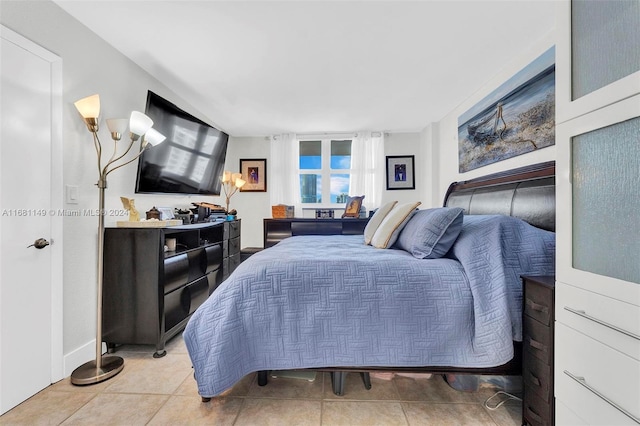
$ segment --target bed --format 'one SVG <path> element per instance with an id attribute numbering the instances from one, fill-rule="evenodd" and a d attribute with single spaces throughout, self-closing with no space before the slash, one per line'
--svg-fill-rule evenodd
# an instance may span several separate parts
<path id="1" fill-rule="evenodd" d="M 521 374 L 521 353 L 522 275 L 552 275 L 555 270 L 555 167 L 551 161 L 450 185 L 442 211 L 462 210 L 460 229 L 449 250 L 433 259 L 418 258 L 406 248 L 379 249 L 365 244 L 361 235 L 298 236 L 289 238 L 247 258 L 191 317 L 183 335 L 193 365 L 199 393 L 204 401 L 220 394 L 251 372 L 259 372 L 259 381 L 265 384 L 268 370 L 311 369 L 329 371 L 397 371 L 515 375 Z"/>

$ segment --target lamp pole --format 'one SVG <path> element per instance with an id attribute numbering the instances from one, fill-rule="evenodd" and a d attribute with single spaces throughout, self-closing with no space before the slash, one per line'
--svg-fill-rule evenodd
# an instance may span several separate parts
<path id="1" fill-rule="evenodd" d="M 77 385 L 88 385 L 98 383 L 108 379 L 118 374 L 124 367 L 124 359 L 118 356 L 102 356 L 102 301 L 104 260 L 103 256 L 104 252 L 104 217 L 105 191 L 107 184 L 106 177 L 103 172 L 97 184 L 99 191 L 98 229 L 97 278 L 97 309 L 96 332 L 96 351 L 95 360 L 90 361 L 80 366 L 73 371 L 71 375 L 71 383 Z"/>

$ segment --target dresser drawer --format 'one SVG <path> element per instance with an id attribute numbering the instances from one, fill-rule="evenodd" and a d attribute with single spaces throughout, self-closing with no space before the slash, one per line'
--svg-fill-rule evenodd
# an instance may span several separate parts
<path id="1" fill-rule="evenodd" d="M 240 237 L 237 237 L 229 239 L 228 250 L 228 255 L 230 256 L 235 255 L 240 253 Z"/>
<path id="2" fill-rule="evenodd" d="M 164 260 L 164 293 L 168 293 L 186 284 L 189 280 L 189 259 L 186 253 L 170 257 Z"/>
<path id="3" fill-rule="evenodd" d="M 523 403 L 523 416 L 526 424 L 534 426 L 550 426 L 553 424 L 552 419 L 552 405 L 538 396 L 525 384 L 525 392 L 527 396 L 526 400 Z"/>
<path id="4" fill-rule="evenodd" d="M 536 320 L 545 325 L 550 325 L 553 317 L 553 309 L 554 291 L 552 287 L 546 286 L 539 283 L 534 279 L 526 277 L 524 277 L 526 284 L 524 294 L 524 314 Z"/>
<path id="5" fill-rule="evenodd" d="M 522 375 L 524 384 L 527 385 L 527 391 L 531 391 L 546 402 L 550 401 L 552 394 L 552 369 L 550 365 L 544 363 L 527 351 L 524 351 L 524 366 Z"/>
<path id="6" fill-rule="evenodd" d="M 224 230 L 223 239 L 235 238 L 240 236 L 241 223 L 238 219 L 234 221 L 228 221 L 224 222 Z"/>
<path id="7" fill-rule="evenodd" d="M 558 283 L 556 298 L 556 319 L 576 330 L 589 335 L 595 339 L 620 351 L 635 359 L 640 361 L 640 306 L 624 302 L 573 286 L 562 283 Z"/>
<path id="8" fill-rule="evenodd" d="M 551 328 L 542 324 L 528 316 L 523 316 L 523 345 L 524 349 L 547 365 L 551 365 L 553 361 L 553 334 Z"/>
<path id="9" fill-rule="evenodd" d="M 640 375 L 640 362 L 557 321 L 556 328 L 555 393 L 557 398 L 577 413 L 581 417 L 588 420 L 593 424 L 635 424 L 630 416 L 635 417 L 640 423 L 640 383 L 637 379 Z M 623 414 L 625 410 L 629 415 Z"/>

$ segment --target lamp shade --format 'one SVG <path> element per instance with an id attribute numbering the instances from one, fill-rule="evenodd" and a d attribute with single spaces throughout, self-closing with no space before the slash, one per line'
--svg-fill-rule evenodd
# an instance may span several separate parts
<path id="1" fill-rule="evenodd" d="M 126 130 L 130 120 L 120 118 L 118 119 L 112 118 L 106 120 L 107 127 L 111 133 L 124 134 Z"/>
<path id="2" fill-rule="evenodd" d="M 144 114 L 140 112 L 136 111 L 132 111 L 130 118 L 129 123 L 130 132 L 138 136 L 144 135 L 153 125 L 153 120 Z"/>
<path id="3" fill-rule="evenodd" d="M 156 130 L 152 128 L 151 128 L 145 133 L 144 138 L 144 140 L 148 143 L 153 146 L 155 146 L 163 142 L 166 138 L 166 137 Z"/>
<path id="4" fill-rule="evenodd" d="M 100 95 L 96 94 L 79 100 L 74 103 L 75 106 L 83 118 L 98 118 L 100 111 L 100 101 L 99 96 Z"/>
<path id="5" fill-rule="evenodd" d="M 246 181 L 240 178 L 237 178 L 235 181 L 235 186 L 238 188 L 242 188 L 246 183 Z"/>

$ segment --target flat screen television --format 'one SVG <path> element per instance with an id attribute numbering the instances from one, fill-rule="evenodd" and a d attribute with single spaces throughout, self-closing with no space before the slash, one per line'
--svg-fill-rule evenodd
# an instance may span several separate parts
<path id="1" fill-rule="evenodd" d="M 220 178 L 223 173 L 229 135 L 196 118 L 165 99 L 148 90 L 145 113 L 153 120 L 155 129 L 166 136 L 166 140 L 158 145 L 148 147 L 139 159 L 135 193 L 156 193 L 212 195 L 220 196 L 221 184 Z"/>

